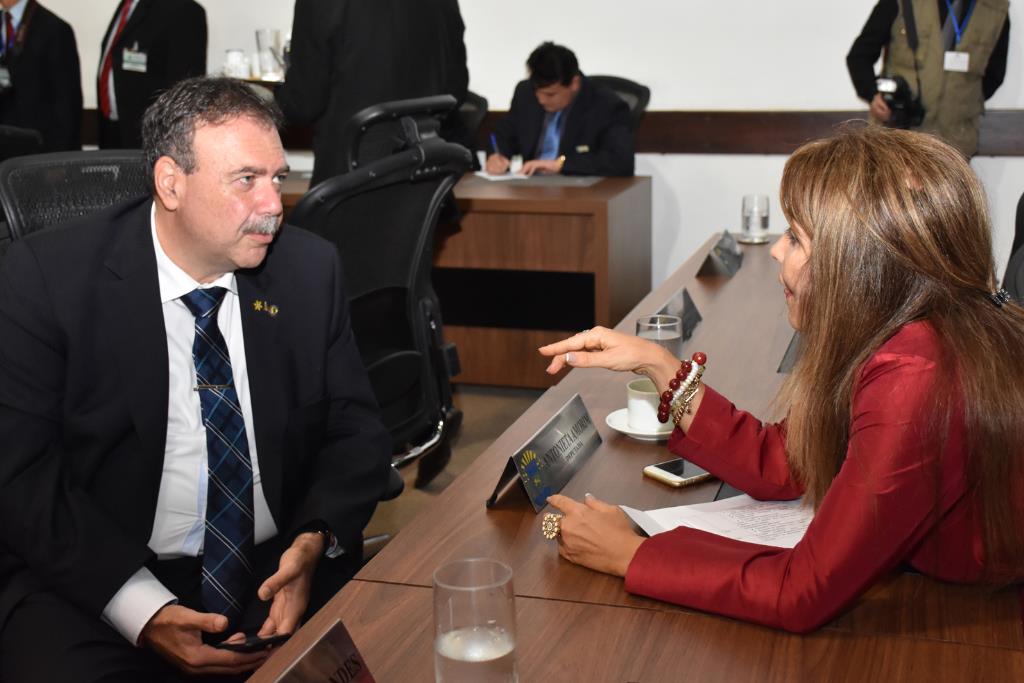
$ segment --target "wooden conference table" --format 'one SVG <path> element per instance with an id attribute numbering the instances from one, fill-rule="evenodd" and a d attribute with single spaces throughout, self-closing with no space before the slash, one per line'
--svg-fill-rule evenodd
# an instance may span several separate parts
<path id="1" fill-rule="evenodd" d="M 434 286 L 442 304 L 446 339 L 457 344 L 463 371 L 455 378 L 460 383 L 547 388 L 556 381 L 542 372 L 544 365 L 535 348 L 587 327 L 616 324 L 649 290 L 651 275 L 651 181 L 650 177 L 608 178 L 553 176 L 494 182 L 467 173 L 454 188 L 462 227 L 456 233 L 439 227 L 434 248 Z M 291 209 L 308 188 L 309 177 L 296 173 L 285 182 L 283 198 L 286 209 Z"/>
<path id="2" fill-rule="evenodd" d="M 626 594 L 622 581 L 560 560 L 555 543 L 542 539 L 539 519 L 523 496 L 489 510 L 484 506 L 507 460 L 572 394 L 580 393 L 601 433 L 603 444 L 564 489 L 577 500 L 587 491 L 605 500 L 644 509 L 707 501 L 715 495 L 717 483 L 676 490 L 642 477 L 641 467 L 667 458 L 663 445 L 634 441 L 606 427 L 605 416 L 624 405 L 627 376 L 600 370 L 574 370 L 548 391 L 311 620 L 254 675 L 253 682 L 273 681 L 340 616 L 379 682 L 433 680 L 431 574 L 437 566 L 456 558 L 480 556 L 500 559 L 513 567 L 517 609 L 517 661 L 521 681 L 763 681 L 895 681 L 1024 680 L 1024 635 L 1017 591 L 944 585 L 910 573 L 889 577 L 870 590 L 850 611 L 811 635 L 798 636 Z M 710 241 L 624 318 L 618 329 L 630 332 L 636 315 L 654 313 L 685 285 L 704 319 L 686 345 L 687 354 L 703 349 L 710 357 L 705 379 L 744 409 L 766 416 L 782 377 L 777 370 L 793 334 L 785 319 L 784 302 L 767 247 L 745 247 L 744 264 L 732 279 L 694 277 L 714 240 Z"/>

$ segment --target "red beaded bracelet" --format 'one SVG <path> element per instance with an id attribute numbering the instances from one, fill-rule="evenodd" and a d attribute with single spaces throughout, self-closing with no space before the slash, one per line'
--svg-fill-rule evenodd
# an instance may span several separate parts
<path id="1" fill-rule="evenodd" d="M 702 352 L 697 352 L 692 355 L 691 360 L 683 360 L 673 379 L 669 383 L 669 389 L 661 394 L 658 411 L 658 420 L 662 423 L 667 423 L 672 411 L 672 403 L 677 398 L 689 387 L 695 377 L 701 373 L 708 357 Z"/>

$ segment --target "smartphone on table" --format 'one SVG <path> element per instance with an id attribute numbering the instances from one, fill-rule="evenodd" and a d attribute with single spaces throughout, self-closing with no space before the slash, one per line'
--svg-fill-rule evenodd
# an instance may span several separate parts
<path id="1" fill-rule="evenodd" d="M 673 487 L 682 487 L 705 481 L 713 477 L 710 473 L 694 464 L 680 458 L 675 458 L 671 460 L 646 466 L 643 470 L 644 475 Z"/>

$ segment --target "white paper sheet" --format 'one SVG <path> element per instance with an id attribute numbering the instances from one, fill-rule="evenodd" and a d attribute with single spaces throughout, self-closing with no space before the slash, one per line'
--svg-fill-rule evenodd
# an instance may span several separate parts
<path id="1" fill-rule="evenodd" d="M 486 180 L 495 182 L 519 180 L 524 180 L 530 177 L 522 174 L 511 174 L 509 173 L 493 175 L 482 171 L 477 171 L 474 175 Z"/>
<path id="2" fill-rule="evenodd" d="M 658 509 L 644 512 L 625 506 L 620 506 L 627 515 L 650 536 L 684 526 L 747 542 L 786 548 L 793 548 L 803 536 L 813 517 L 813 511 L 802 504 L 802 500 L 786 501 L 758 501 L 746 495 L 742 495 L 707 503 Z"/>

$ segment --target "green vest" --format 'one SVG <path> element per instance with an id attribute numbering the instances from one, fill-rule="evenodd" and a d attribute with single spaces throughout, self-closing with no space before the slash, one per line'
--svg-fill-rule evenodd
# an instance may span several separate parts
<path id="1" fill-rule="evenodd" d="M 976 0 L 961 42 L 953 49 L 969 54 L 969 70 L 963 73 L 944 70 L 944 50 L 936 0 L 911 0 L 919 42 L 916 54 L 918 69 L 915 75 L 915 55 L 908 46 L 902 3 L 897 17 L 893 24 L 885 58 L 884 73 L 889 76 L 902 75 L 916 95 L 919 83 L 925 117 L 919 130 L 937 135 L 960 150 L 969 159 L 977 150 L 978 130 L 984 107 L 982 81 L 988 61 L 1007 17 L 1008 0 Z"/>

